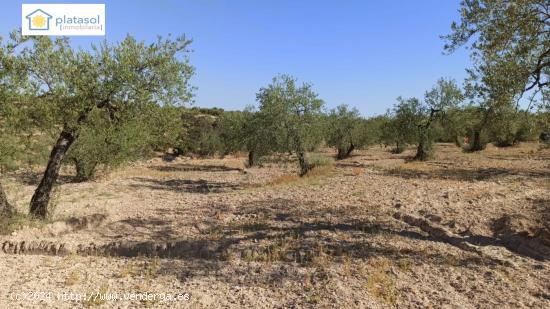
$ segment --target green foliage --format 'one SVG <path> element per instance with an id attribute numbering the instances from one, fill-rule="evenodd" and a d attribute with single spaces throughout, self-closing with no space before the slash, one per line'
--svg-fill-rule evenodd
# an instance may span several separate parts
<path id="1" fill-rule="evenodd" d="M 246 143 L 247 139 L 244 133 L 244 127 L 249 117 L 248 112 L 234 111 L 226 111 L 220 116 L 218 126 L 219 135 L 223 145 L 222 147 L 224 155 L 241 151 L 247 151 Z"/>
<path id="2" fill-rule="evenodd" d="M 311 154 L 308 158 L 308 162 L 310 166 L 311 169 L 325 166 L 329 166 L 333 164 L 334 160 L 331 158 L 323 155 L 317 154 Z"/>
<path id="3" fill-rule="evenodd" d="M 463 98 L 463 96 L 460 89 L 453 80 L 440 79 L 432 89 L 426 92 L 424 102 L 414 98 L 404 99 L 399 97 L 398 102 L 394 107 L 392 111 L 388 113 L 388 120 L 383 126 L 385 131 L 382 136 L 383 140 L 390 144 L 395 143 L 396 147 L 393 152 L 399 153 L 402 152 L 406 144 L 416 144 L 417 148 L 416 159 L 425 160 L 429 158 L 432 154 L 433 143 L 437 138 L 443 126 L 440 122 L 447 115 L 457 117 L 454 114 Z M 448 126 L 456 131 L 460 131 L 455 122 Z"/>
<path id="4" fill-rule="evenodd" d="M 312 89 L 311 85 L 307 84 L 298 85 L 295 78 L 283 74 L 274 78 L 271 84 L 259 91 L 257 98 L 260 104 L 258 114 L 258 124 L 264 128 L 257 139 L 268 141 L 262 134 L 268 129 L 269 136 L 275 138 L 268 142 L 268 151 L 289 151 L 297 154 L 300 168 L 300 175 L 304 175 L 309 171 L 310 167 L 305 155 L 306 151 L 314 149 L 320 142 L 322 138 L 321 110 L 323 103 Z"/>
<path id="5" fill-rule="evenodd" d="M 278 127 L 271 114 L 266 112 L 260 112 L 256 111 L 251 107 L 247 107 L 243 114 L 243 122 L 240 127 L 238 134 L 245 149 L 249 152 L 247 166 L 253 166 L 257 164 L 261 161 L 262 157 L 268 155 L 273 152 L 284 152 L 289 150 L 284 143 L 286 139 L 284 136 L 285 132 Z"/>
<path id="6" fill-rule="evenodd" d="M 523 0 L 505 1 L 483 0 L 470 0 L 461 2 L 461 22 L 452 24 L 452 33 L 446 36 L 447 43 L 445 49 L 450 52 L 470 43 L 474 67 L 468 70 L 469 76 L 466 86 L 466 92 L 473 103 L 477 105 L 481 114 L 472 114 L 477 121 L 471 128 L 472 136 L 470 150 L 480 150 L 484 148 L 483 136 L 486 135 L 498 145 L 506 146 L 529 137 L 531 129 L 520 114 L 517 103 L 527 93 L 531 92 L 531 102 L 535 96 L 541 97 L 543 106 L 547 100 L 550 83 L 550 24 L 548 20 L 549 3 L 545 0 Z"/>
<path id="7" fill-rule="evenodd" d="M 418 132 L 416 137 L 417 143 L 417 152 L 414 159 L 423 160 L 427 160 L 433 155 L 432 151 L 434 141 L 439 133 L 437 124 L 441 119 L 449 110 L 453 110 L 457 108 L 463 99 L 463 95 L 460 89 L 453 80 L 439 79 L 436 85 L 430 90 L 426 92 L 424 103 L 419 106 L 420 121 L 417 125 Z"/>
<path id="8" fill-rule="evenodd" d="M 327 133 L 326 142 L 328 146 L 335 147 L 337 150 L 337 159 L 343 159 L 349 156 L 354 149 L 361 147 L 367 142 L 365 138 L 365 124 L 360 116 L 359 112 L 356 108 L 351 109 L 346 105 L 341 105 L 330 111 L 327 120 L 328 124 L 326 129 Z"/>
<path id="9" fill-rule="evenodd" d="M 490 140 L 494 142 L 496 146 L 503 147 L 511 146 L 519 142 L 536 139 L 535 122 L 532 116 L 526 111 L 519 111 L 508 106 L 504 106 L 495 111 L 489 121 L 488 130 Z"/>
<path id="10" fill-rule="evenodd" d="M 384 125 L 384 132 L 383 139 L 387 145 L 396 145 L 392 152 L 397 153 L 402 153 L 407 144 L 415 143 L 416 126 L 420 121 L 422 116 L 420 110 L 420 102 L 417 98 L 404 99 L 399 96 L 398 102 L 387 114 L 386 116 L 388 120 Z"/>
<path id="11" fill-rule="evenodd" d="M 491 67 L 506 71 L 506 75 L 496 74 L 491 74 L 498 82 L 489 82 L 489 84 L 498 84 L 503 91 L 513 90 L 522 92 L 536 87 L 540 89 L 548 88 L 549 84 L 550 52 L 550 25 L 548 21 L 548 14 L 549 6 L 547 0 L 520 0 L 506 1 L 484 0 L 471 0 L 461 2 L 461 22 L 451 24 L 452 33 L 446 36 L 447 43 L 445 49 L 451 52 L 471 41 L 472 55 L 474 60 Z"/>
<path id="12" fill-rule="evenodd" d="M 61 163 L 71 145 L 83 135 L 84 139 L 75 151 L 75 158 L 92 156 L 85 153 L 93 150 L 99 161 L 116 162 L 116 158 L 105 159 L 101 150 L 96 151 L 92 144 L 100 143 L 105 149 L 118 151 L 133 148 L 136 141 L 123 140 L 137 129 L 126 127 L 124 112 L 130 109 L 142 109 L 153 102 L 160 106 L 179 105 L 192 99 L 192 89 L 188 84 L 194 69 L 189 65 L 187 47 L 191 42 L 184 37 L 163 39 L 159 37 L 154 44 L 139 42 L 129 35 L 119 43 L 111 44 L 104 42 L 89 49 L 72 49 L 67 37 L 52 39 L 46 36 L 23 36 L 17 31 L 12 33 L 8 42 L 0 44 L 3 85 L 19 97 L 29 99 L 18 101 L 18 110 L 30 116 L 23 119 L 40 119 L 35 123 L 38 129 L 58 133 L 58 138 L 53 148 L 44 176 L 31 200 L 31 213 L 45 218 L 52 188 L 58 176 Z M 112 126 L 106 119 L 121 121 L 120 125 Z M 101 110 L 109 116 L 97 117 L 96 110 Z M 85 169 L 89 171 L 95 162 L 90 162 Z M 113 140 L 117 140 L 115 148 L 111 148 Z M 119 137 L 120 132 L 126 132 Z"/>
<path id="13" fill-rule="evenodd" d="M 213 115 L 209 113 L 202 113 L 198 110 L 187 110 L 182 113 L 182 119 L 183 129 L 180 142 L 178 145 L 178 149 L 183 153 L 190 153 L 197 154 L 201 156 L 211 156 L 221 152 L 223 152 L 223 143 L 220 136 L 219 127 L 219 116 Z"/>
<path id="14" fill-rule="evenodd" d="M 381 144 L 384 142 L 384 127 L 388 121 L 387 117 L 384 115 L 380 115 L 382 116 L 377 116 L 366 119 L 362 119 L 362 129 L 363 147 L 369 145 L 378 143 Z"/>
<path id="15" fill-rule="evenodd" d="M 112 167 L 141 158 L 147 157 L 162 140 L 163 135 L 159 131 L 156 121 L 148 116 L 155 110 L 162 110 L 151 106 L 138 109 L 130 109 L 119 113 L 115 119 L 111 119 L 109 114 L 103 110 L 96 109 L 91 112 L 86 123 L 82 126 L 78 140 L 74 143 L 67 155 L 67 161 L 75 164 L 78 182 L 90 179 L 94 174 L 96 168 L 100 165 Z"/>

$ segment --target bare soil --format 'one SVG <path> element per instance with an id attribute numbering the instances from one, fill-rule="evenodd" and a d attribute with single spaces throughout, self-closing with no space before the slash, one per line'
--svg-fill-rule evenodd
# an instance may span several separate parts
<path id="1" fill-rule="evenodd" d="M 353 157 L 319 169 L 304 180 L 294 177 L 295 165 L 289 162 L 244 169 L 244 158 L 204 159 L 179 158 L 169 161 L 159 158 L 100 174 L 96 180 L 85 183 L 72 183 L 69 169 L 64 172 L 54 198 L 55 215 L 48 224 L 31 224 L 0 238 L 0 307 L 61 308 L 86 307 L 255 308 L 389 308 L 393 307 L 494 308 L 550 308 L 550 151 L 532 142 L 509 148 L 490 147 L 479 153 L 465 153 L 450 144 L 437 144 L 435 159 L 425 162 L 409 162 L 413 148 L 398 156 L 379 146 L 356 152 Z M 172 302 L 158 300 L 58 300 L 56 295 L 71 293 L 121 294 L 135 292 L 162 293 L 188 293 L 191 299 Z M 26 209 L 39 174 L 30 170 L 12 175 L 5 185 L 9 198 L 23 213 Z M 53 297 L 39 300 L 15 299 L 28 292 L 50 292 Z"/>

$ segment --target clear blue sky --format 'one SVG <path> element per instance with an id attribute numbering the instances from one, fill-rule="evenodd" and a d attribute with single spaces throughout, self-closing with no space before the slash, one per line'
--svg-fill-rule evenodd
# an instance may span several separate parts
<path id="1" fill-rule="evenodd" d="M 157 0 L 125 1 L 106 1 L 106 40 L 119 42 L 128 32 L 140 40 L 153 41 L 158 34 L 184 34 L 193 39 L 191 61 L 197 70 L 192 84 L 197 87 L 195 105 L 209 107 L 217 106 L 227 109 L 242 109 L 245 105 L 255 103 L 255 93 L 278 73 L 288 73 L 303 81 L 310 82 L 329 108 L 344 103 L 357 107 L 366 116 L 381 114 L 394 103 L 397 96 L 420 96 L 435 83 L 439 77 L 453 77 L 461 84 L 470 59 L 463 49 L 452 55 L 443 55 L 443 42 L 438 36 L 449 33 L 451 21 L 458 20 L 458 0 L 376 1 L 271 0 L 257 1 L 250 0 L 216 1 L 212 0 L 178 1 Z M 100 1 L 28 1 L 1 1 L 0 6 L 0 35 L 4 36 L 12 30 L 21 26 L 21 3 L 104 3 Z M 86 47 L 91 41 L 101 41 L 103 37 L 72 37 L 73 45 Z"/>

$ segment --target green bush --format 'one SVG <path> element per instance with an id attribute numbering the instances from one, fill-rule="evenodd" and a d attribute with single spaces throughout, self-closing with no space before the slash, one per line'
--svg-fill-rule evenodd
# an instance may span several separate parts
<path id="1" fill-rule="evenodd" d="M 308 156 L 308 161 L 311 169 L 320 167 L 325 166 L 329 166 L 334 164 L 334 159 L 324 155 L 318 154 L 312 154 Z"/>

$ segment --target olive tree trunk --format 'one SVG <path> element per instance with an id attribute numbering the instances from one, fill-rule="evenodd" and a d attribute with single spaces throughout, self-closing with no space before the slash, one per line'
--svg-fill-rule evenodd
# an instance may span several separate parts
<path id="1" fill-rule="evenodd" d="M 456 147 L 462 147 L 463 145 L 462 141 L 460 140 L 460 136 L 459 134 L 455 134 L 454 142 Z"/>
<path id="2" fill-rule="evenodd" d="M 76 179 L 74 179 L 78 182 L 84 182 L 89 180 L 94 176 L 96 167 L 97 167 L 97 163 L 95 162 L 85 162 L 85 160 L 81 160 L 77 158 L 74 159 L 74 160 L 76 172 Z"/>
<path id="3" fill-rule="evenodd" d="M 253 167 L 255 164 L 255 158 L 254 151 L 249 151 L 248 156 L 248 167 Z"/>
<path id="4" fill-rule="evenodd" d="M 484 149 L 484 145 L 482 141 L 481 140 L 481 134 L 480 130 L 476 130 L 474 133 L 473 140 L 471 144 L 470 151 L 480 151 Z"/>
<path id="5" fill-rule="evenodd" d="M 346 149 L 338 148 L 337 156 L 336 159 L 339 160 L 345 159 L 349 157 L 355 148 L 355 146 L 352 142 L 349 147 Z"/>
<path id="6" fill-rule="evenodd" d="M 300 170 L 299 176 L 301 177 L 307 174 L 308 172 L 311 168 L 305 157 L 305 153 L 302 151 L 301 151 L 297 153 L 298 157 L 298 158 Z"/>
<path id="7" fill-rule="evenodd" d="M 392 153 L 399 154 L 403 152 L 404 152 L 406 144 L 405 143 L 401 143 L 398 139 L 395 143 L 396 143 L 395 148 L 391 150 Z"/>
<path id="8" fill-rule="evenodd" d="M 432 145 L 428 145 L 429 141 L 427 141 L 424 137 L 419 143 L 417 147 L 417 151 L 415 156 L 414 159 L 417 160 L 424 161 L 429 159 L 431 155 L 430 151 L 428 148 Z"/>
<path id="9" fill-rule="evenodd" d="M 419 137 L 416 154 L 414 158 L 416 160 L 424 161 L 429 159 L 432 155 L 433 141 L 430 135 L 430 131 L 432 123 L 435 119 L 435 118 L 441 111 L 437 109 L 431 108 L 429 116 L 427 121 L 425 124 L 419 125 L 418 129 L 419 131 Z"/>
<path id="10" fill-rule="evenodd" d="M 58 177 L 60 168 L 64 157 L 70 147 L 77 137 L 77 133 L 64 129 L 60 134 L 51 152 L 47 166 L 41 181 L 34 193 L 31 200 L 30 207 L 30 214 L 39 218 L 45 218 L 48 213 L 48 206 L 52 189 Z"/>
<path id="11" fill-rule="evenodd" d="M 5 192 L 1 183 L 0 184 L 0 215 L 11 215 L 15 212 L 13 207 L 8 201 L 7 196 Z"/>

